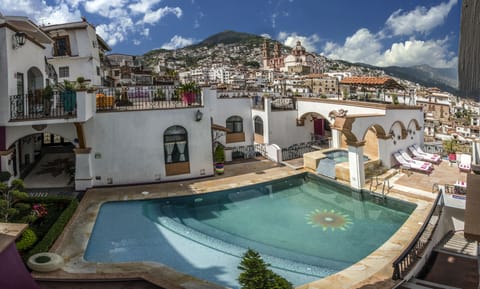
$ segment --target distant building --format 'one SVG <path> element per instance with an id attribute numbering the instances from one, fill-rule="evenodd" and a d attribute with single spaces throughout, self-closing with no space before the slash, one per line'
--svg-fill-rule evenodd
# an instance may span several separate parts
<path id="1" fill-rule="evenodd" d="M 272 56 L 268 42 L 265 38 L 262 48 L 262 60 L 263 68 L 272 70 L 292 73 L 304 75 L 305 74 L 316 73 L 320 73 L 321 69 L 320 63 L 316 61 L 316 57 L 312 54 L 307 52 L 303 46 L 302 46 L 300 41 L 297 41 L 296 46 L 292 49 L 290 54 L 286 55 L 282 55 L 279 42 L 275 42 Z"/>
<path id="2" fill-rule="evenodd" d="M 102 61 L 104 58 L 104 52 L 112 50 L 101 37 L 96 34 L 95 27 L 83 18 L 81 22 L 75 22 L 45 26 L 41 28 L 54 40 L 54 44 L 48 46 L 45 52 L 49 63 L 54 67 L 60 82 L 65 80 L 74 81 L 79 77 L 83 77 L 93 85 L 103 85 L 102 80 L 104 77 L 102 67 Z"/>

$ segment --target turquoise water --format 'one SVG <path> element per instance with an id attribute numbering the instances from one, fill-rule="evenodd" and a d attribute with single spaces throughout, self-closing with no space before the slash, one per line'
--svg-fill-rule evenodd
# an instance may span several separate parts
<path id="1" fill-rule="evenodd" d="M 101 208 L 84 257 L 87 261 L 100 262 L 156 261 L 167 265 L 179 271 L 229 287 L 238 288 L 237 278 L 239 273 L 237 267 L 241 257 L 247 248 L 258 250 L 275 271 L 297 286 L 335 273 L 361 260 L 384 243 L 403 224 L 416 206 L 390 198 L 379 204 L 366 195 L 351 191 L 348 187 L 311 175 L 301 175 L 259 185 L 207 194 L 154 200 L 105 203 Z"/>
<path id="2" fill-rule="evenodd" d="M 339 163 L 348 162 L 348 151 L 344 150 L 333 150 L 324 153 L 327 157 L 328 158 L 334 160 L 337 164 Z M 368 157 L 364 155 L 364 161 L 366 161 L 370 160 L 369 157 Z"/>

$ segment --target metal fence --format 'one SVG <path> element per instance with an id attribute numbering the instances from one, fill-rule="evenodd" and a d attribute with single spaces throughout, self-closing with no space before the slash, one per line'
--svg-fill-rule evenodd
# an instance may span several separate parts
<path id="1" fill-rule="evenodd" d="M 312 142 L 307 142 L 309 143 L 305 143 L 295 144 L 287 148 L 282 148 L 282 159 L 283 161 L 290 160 L 298 158 L 302 158 L 304 153 L 315 151 L 316 149 L 312 147 L 316 143 Z"/>
<path id="2" fill-rule="evenodd" d="M 265 157 L 267 156 L 266 151 L 266 146 L 263 144 L 254 144 L 256 145 L 251 145 L 232 147 L 232 158 L 233 160 L 244 159 L 252 159 L 259 156 L 263 156 Z"/>
<path id="3" fill-rule="evenodd" d="M 97 107 L 97 111 L 126 110 L 160 109 L 188 107 L 198 107 L 203 105 L 201 95 L 201 93 L 186 92 L 182 93 L 179 92 L 176 86 L 140 86 L 138 87 L 106 88 L 99 88 L 96 93 Z"/>
<path id="4" fill-rule="evenodd" d="M 76 117 L 76 109 L 77 103 L 75 91 L 52 91 L 47 94 L 42 92 L 32 93 L 20 95 L 14 95 L 10 96 L 10 120 L 31 120 L 65 117 Z"/>
<path id="5" fill-rule="evenodd" d="M 435 206 L 431 210 L 427 219 L 422 226 L 420 230 L 404 252 L 393 262 L 393 271 L 392 280 L 398 280 L 404 278 L 405 276 L 422 256 L 425 249 L 431 240 L 439 221 L 443 208 L 443 196 L 442 192 L 438 191 L 438 185 L 436 184 L 437 197 L 435 202 Z"/>
<path id="6" fill-rule="evenodd" d="M 271 107 L 272 111 L 279 110 L 295 110 L 296 108 L 296 100 L 293 98 L 274 98 L 271 102 Z"/>

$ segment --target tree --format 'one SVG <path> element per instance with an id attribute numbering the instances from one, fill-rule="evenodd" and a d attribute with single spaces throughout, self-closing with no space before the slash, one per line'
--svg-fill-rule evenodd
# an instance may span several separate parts
<path id="1" fill-rule="evenodd" d="M 21 200 L 28 198 L 28 193 L 23 192 L 24 186 L 23 181 L 19 179 L 16 179 L 11 182 L 10 186 L 7 182 L 0 182 L 0 217 L 3 222 L 9 222 L 21 212 L 23 211 L 30 210 L 30 204 L 21 203 Z M 17 221 L 23 222 L 27 222 L 31 221 L 34 216 L 29 213 Z"/>
<path id="2" fill-rule="evenodd" d="M 238 268 L 243 271 L 240 275 L 238 279 L 242 289 L 289 289 L 293 288 L 291 283 L 284 278 L 275 273 L 268 268 L 269 264 L 265 263 L 261 257 L 259 253 L 249 248 L 244 255 L 240 264 Z"/>

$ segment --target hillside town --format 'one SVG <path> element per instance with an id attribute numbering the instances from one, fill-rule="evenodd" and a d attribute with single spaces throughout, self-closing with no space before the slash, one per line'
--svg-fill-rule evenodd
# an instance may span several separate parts
<path id="1" fill-rule="evenodd" d="M 158 288 L 238 288 L 237 267 L 228 267 L 229 257 L 238 262 L 241 247 L 264 250 L 269 262 L 298 288 L 356 288 L 382 280 L 382 288 L 421 288 L 430 281 L 420 275 L 431 252 L 460 238 L 464 251 L 455 251 L 450 257 L 465 254 L 469 260 L 478 258 L 478 243 L 463 236 L 478 236 L 480 230 L 465 196 L 480 182 L 475 178 L 480 172 L 480 105 L 476 100 L 389 75 L 383 70 L 331 59 L 307 50 L 299 40 L 292 48 L 268 38 L 252 36 L 246 40 L 200 44 L 175 50 L 155 50 L 143 55 L 129 55 L 115 52 L 97 33 L 96 28 L 85 18 L 78 22 L 50 25 L 38 25 L 25 16 L 5 16 L 0 14 L 0 179 L 2 193 L 15 191 L 6 206 L 33 197 L 35 221 L 48 214 L 42 196 L 74 197 L 76 206 L 49 245 L 37 251 L 17 251 L 18 241 L 33 224 L 47 223 L 10 218 L 25 209 L 7 212 L 0 226 L 0 262 L 13 262 L 11 270 L 0 274 L 0 279 L 14 273 L 22 283 L 3 288 L 48 288 L 50 280 L 100 280 L 86 275 L 101 272 L 107 280 L 141 280 Z M 319 187 L 347 187 L 348 201 L 328 193 L 325 203 L 348 203 L 343 215 L 332 209 L 314 209 L 307 215 L 309 227 L 318 227 L 325 232 L 344 231 L 371 218 L 401 219 L 398 224 L 377 226 L 396 228 L 357 259 L 337 258 L 323 259 L 304 251 L 296 257 L 281 244 L 267 244 L 244 237 L 237 243 L 228 244 L 238 233 L 208 229 L 215 237 L 189 229 L 189 221 L 200 229 L 215 227 L 209 223 L 198 225 L 204 219 L 211 219 L 229 206 L 221 203 L 199 221 L 192 222 L 190 215 L 178 226 L 173 203 L 184 197 L 189 202 L 178 206 L 193 207 L 207 200 L 206 193 L 228 190 L 225 199 L 243 202 L 265 194 L 267 201 L 275 199 L 273 192 L 308 181 L 321 179 Z M 144 226 L 128 222 L 130 207 L 112 217 L 126 223 L 120 226 L 99 222 L 100 212 L 113 203 L 171 198 L 162 208 L 171 218 L 152 216 L 161 209 L 145 206 L 138 210 L 155 221 L 167 244 L 181 244 L 194 240 L 189 252 L 204 244 L 210 251 L 190 261 L 159 259 L 138 260 L 132 257 L 150 250 L 166 258 L 180 247 L 148 249 L 141 239 L 124 239 L 122 228 L 134 229 Z M 183 265 L 213 259 L 226 273 L 206 274 L 204 269 L 186 270 Z M 366 206 L 356 202 L 371 199 L 374 204 L 386 208 L 367 211 Z M 117 239 L 97 235 L 102 225 Z M 275 179 L 296 178 L 291 184 L 270 183 Z M 15 182 L 20 179 L 28 196 L 20 195 Z M 44 268 L 38 253 L 47 259 L 52 268 Z M 144 232 L 145 238 L 145 243 L 155 238 Z M 335 181 L 335 185 L 324 185 L 323 180 Z M 232 31 L 225 33 L 233 39 L 238 36 Z M 114 270 L 107 266 L 112 262 L 118 265 Z M 226 240 L 216 241 L 217 236 L 227 236 Z M 257 191 L 255 185 L 269 183 Z M 364 231 L 376 236 L 366 225 Z M 389 199 L 401 199 L 397 205 Z M 69 202 L 60 207 L 69 209 Z"/>

